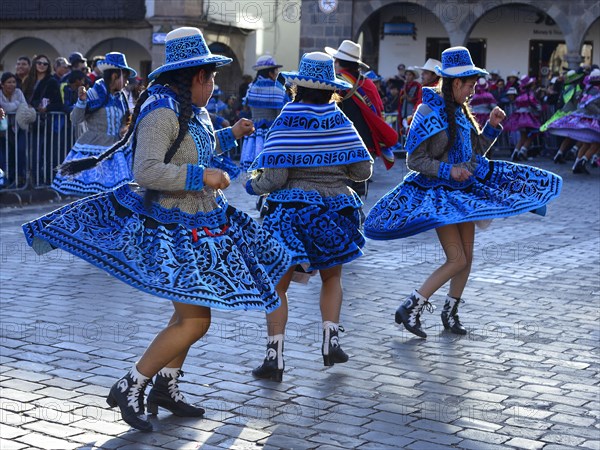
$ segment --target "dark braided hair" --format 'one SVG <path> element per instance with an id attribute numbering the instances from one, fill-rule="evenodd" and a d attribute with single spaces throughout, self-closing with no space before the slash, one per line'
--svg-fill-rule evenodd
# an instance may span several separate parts
<path id="1" fill-rule="evenodd" d="M 456 78 L 443 77 L 441 83 L 441 89 L 438 84 L 439 93 L 443 96 L 445 106 L 445 111 L 447 115 L 448 127 L 448 142 L 445 151 L 448 152 L 454 144 L 456 140 L 457 133 L 455 112 L 458 105 L 455 101 L 453 93 L 453 82 Z M 478 132 L 480 131 L 479 126 L 473 115 L 467 102 L 460 105 L 464 113 Z M 463 83 L 472 80 L 476 80 L 477 76 L 457 78 Z"/>
<path id="2" fill-rule="evenodd" d="M 102 104 L 92 109 L 87 102 L 86 106 L 86 110 L 85 112 L 86 116 L 99 110 L 107 105 L 110 99 L 111 94 L 110 90 L 110 86 L 112 81 L 112 75 L 117 73 L 118 77 L 125 76 L 125 72 L 130 73 L 126 70 L 116 69 L 106 69 L 102 75 L 107 93 L 106 97 L 104 99 Z"/>
<path id="3" fill-rule="evenodd" d="M 333 90 L 316 89 L 297 85 L 293 85 L 292 88 L 293 102 L 298 103 L 302 101 L 309 103 L 320 105 L 329 103 L 332 99 L 337 102 L 340 100 L 339 95 Z"/>
<path id="4" fill-rule="evenodd" d="M 192 79 L 202 70 L 204 70 L 204 80 L 210 78 L 217 67 L 213 64 L 197 67 L 192 67 L 174 71 L 169 71 L 165 72 L 156 79 L 157 84 L 168 85 L 176 89 L 179 106 L 179 114 L 178 118 L 179 128 L 178 135 L 169 148 L 164 158 L 164 163 L 168 164 L 172 159 L 178 150 L 187 133 L 189 126 L 189 121 L 193 114 L 192 101 L 192 91 L 191 93 Z M 157 200 L 159 192 L 155 190 L 148 189 L 145 194 L 144 201 L 145 207 L 149 210 L 153 202 Z"/>
<path id="5" fill-rule="evenodd" d="M 265 68 L 267 69 L 262 69 L 258 71 L 254 79 L 254 82 L 258 80 L 260 76 L 264 77 L 265 78 L 270 78 L 272 73 L 277 69 L 275 68 Z"/>

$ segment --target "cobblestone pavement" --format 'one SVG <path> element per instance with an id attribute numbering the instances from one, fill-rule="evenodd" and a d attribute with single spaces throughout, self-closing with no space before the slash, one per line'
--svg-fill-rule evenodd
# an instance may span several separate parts
<path id="1" fill-rule="evenodd" d="M 157 431 L 147 434 L 132 431 L 104 401 L 110 386 L 136 361 L 155 334 L 166 324 L 172 308 L 169 302 L 139 292 L 86 263 L 58 250 L 40 258 L 26 246 L 19 225 L 52 209 L 57 204 L 1 210 L 0 449 L 197 449 L 434 449 L 581 448 L 600 449 L 600 409 L 598 368 L 600 283 L 600 170 L 589 176 L 571 174 L 568 166 L 554 166 L 546 159 L 538 165 L 559 172 L 565 180 L 562 196 L 549 206 L 546 218 L 530 214 L 494 221 L 489 229 L 477 233 L 474 264 L 460 316 L 470 331 L 464 338 L 443 332 L 439 317 L 445 290 L 431 298 L 439 308 L 434 315 L 425 314 L 428 340 L 418 339 L 395 324 L 393 314 L 401 299 L 422 282 L 440 260 L 441 252 L 433 231 L 401 241 L 366 243 L 365 256 L 345 267 L 342 347 L 351 355 L 350 362 L 325 369 L 320 353 L 321 335 L 317 279 L 290 290 L 290 319 L 286 343 L 286 367 L 283 384 L 253 379 L 250 372 L 264 357 L 265 329 L 263 314 L 214 311 L 211 331 L 190 351 L 181 388 L 189 400 L 200 403 L 208 410 L 204 419 L 181 419 L 161 411 L 152 421 Z M 405 173 L 403 160 L 387 173 L 378 162 L 367 207 L 394 185 Z M 254 203 L 237 182 L 226 192 L 231 202 L 256 216 Z"/>

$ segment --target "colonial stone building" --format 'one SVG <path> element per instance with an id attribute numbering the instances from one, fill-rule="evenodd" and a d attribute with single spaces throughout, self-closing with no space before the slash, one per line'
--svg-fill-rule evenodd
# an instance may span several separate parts
<path id="1" fill-rule="evenodd" d="M 301 51 L 322 50 L 324 46 L 336 47 L 344 38 L 362 42 L 365 61 L 385 76 L 394 75 L 398 64 L 422 65 L 428 57 L 439 59 L 441 51 L 449 46 L 464 45 L 468 46 L 477 64 L 506 73 L 513 70 L 534 75 L 543 74 L 568 67 L 574 68 L 582 64 L 600 64 L 600 0 L 444 0 L 369 0 L 306 0 L 302 2 Z"/>
<path id="2" fill-rule="evenodd" d="M 211 51 L 234 58 L 233 63 L 220 69 L 217 82 L 225 92 L 236 93 L 243 72 L 253 74 L 251 67 L 257 55 L 267 51 L 279 53 L 284 61 L 288 57 L 287 66 L 296 65 L 300 27 L 300 1 L 290 0 L 250 2 L 246 0 L 99 0 L 29 0 L 25 2 L 11 1 L 0 1 L 0 71 L 14 71 L 16 60 L 21 55 L 45 54 L 51 59 L 78 51 L 88 58 L 114 51 L 125 53 L 129 64 L 143 77 L 164 62 L 164 37 L 169 31 L 180 26 L 195 26 L 201 28 Z"/>

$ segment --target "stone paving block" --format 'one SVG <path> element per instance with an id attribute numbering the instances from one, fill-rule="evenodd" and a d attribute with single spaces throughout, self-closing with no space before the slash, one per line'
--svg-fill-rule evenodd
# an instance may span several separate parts
<path id="1" fill-rule="evenodd" d="M 24 428 L 36 431 L 42 434 L 51 436 L 57 438 L 69 438 L 75 435 L 79 434 L 83 434 L 84 430 L 71 426 L 66 426 L 55 423 L 43 421 L 37 421 L 24 425 Z"/>
<path id="2" fill-rule="evenodd" d="M 413 450 L 447 450 L 451 448 L 456 448 L 453 446 L 433 443 L 428 441 L 416 441 L 404 447 Z"/>
<path id="3" fill-rule="evenodd" d="M 544 450 L 577 450 L 581 448 L 582 447 L 574 447 L 563 445 L 551 444 L 549 444 L 544 447 Z"/>
<path id="4" fill-rule="evenodd" d="M 501 445 L 490 443 L 485 443 L 475 440 L 465 439 L 460 442 L 460 448 L 470 450 L 506 450 L 510 447 L 503 445 Z"/>
<path id="5" fill-rule="evenodd" d="M 515 447 L 521 449 L 540 449 L 544 447 L 546 443 L 527 439 L 519 438 L 513 438 L 505 443 L 505 445 Z"/>
<path id="6" fill-rule="evenodd" d="M 569 446 L 576 447 L 580 444 L 585 441 L 585 438 L 571 435 L 567 435 L 555 433 L 549 432 L 551 433 L 546 433 L 539 439 L 542 441 L 547 442 Z"/>
<path id="7" fill-rule="evenodd" d="M 0 438 L 8 440 L 25 434 L 28 432 L 23 428 L 19 428 L 8 425 L 3 423 L 0 427 Z"/>
<path id="8" fill-rule="evenodd" d="M 586 441 L 579 446 L 582 448 L 587 448 L 595 450 L 599 450 L 600 448 L 600 440 L 588 440 L 590 441 Z"/>
<path id="9" fill-rule="evenodd" d="M 31 447 L 27 444 L 20 442 L 18 442 L 12 439 L 8 439 L 2 438 L 0 436 L 0 448 L 3 450 L 15 450 L 30 449 Z"/>
<path id="10" fill-rule="evenodd" d="M 483 442 L 486 444 L 501 444 L 506 442 L 510 438 L 507 436 L 505 436 L 494 433 L 491 433 L 479 430 L 471 429 L 465 429 L 457 433 L 457 437 L 458 436 L 464 439 L 474 440 Z"/>
<path id="11" fill-rule="evenodd" d="M 559 414 L 552 415 L 549 419 L 549 421 L 562 423 L 569 424 L 580 427 L 584 427 L 593 425 L 596 422 L 595 419 L 565 414 Z"/>
<path id="12" fill-rule="evenodd" d="M 414 440 L 406 437 L 406 435 L 397 433 L 392 434 L 381 431 L 370 431 L 359 436 L 363 440 L 367 442 L 367 443 L 358 448 L 384 449 L 382 448 L 404 448 Z M 387 429 L 391 432 L 393 430 Z"/>
<path id="13" fill-rule="evenodd" d="M 449 434 L 437 433 L 433 433 L 428 430 L 418 430 L 411 433 L 406 436 L 408 438 L 414 439 L 418 441 L 425 441 L 443 446 L 456 446 L 462 439 L 462 438 Z M 416 444 L 411 444 L 412 449 Z"/>
<path id="14" fill-rule="evenodd" d="M 114 437 L 100 434 L 86 432 L 85 433 L 70 437 L 72 441 L 77 442 L 84 445 L 77 448 L 79 450 L 89 449 L 92 450 L 111 450 L 120 448 L 126 445 L 130 445 L 132 442 L 118 437 Z"/>
<path id="15" fill-rule="evenodd" d="M 520 427 L 511 425 L 505 425 L 497 432 L 502 434 L 514 437 L 518 437 L 533 440 L 538 440 L 548 431 L 545 429 L 540 429 L 524 427 Z"/>
<path id="16" fill-rule="evenodd" d="M 16 439 L 16 442 L 20 442 L 36 448 L 40 448 L 50 450 L 58 450 L 56 449 L 64 450 L 75 449 L 80 445 L 77 443 L 70 443 L 63 439 L 59 439 L 52 437 L 46 436 L 42 434 L 34 433 L 30 433 Z"/>
<path id="17" fill-rule="evenodd" d="M 118 436 L 130 430 L 130 426 L 122 422 L 114 423 L 97 420 L 89 420 L 85 419 L 74 422 L 72 425 L 81 429 L 98 433 L 102 433 L 108 435 L 114 436 Z"/>

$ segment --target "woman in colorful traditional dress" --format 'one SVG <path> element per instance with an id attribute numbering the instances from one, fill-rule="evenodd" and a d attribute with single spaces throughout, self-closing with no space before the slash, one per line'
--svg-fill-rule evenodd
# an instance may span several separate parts
<path id="1" fill-rule="evenodd" d="M 250 108 L 256 132 L 244 139 L 240 161 L 241 168 L 245 170 L 249 167 L 262 150 L 265 136 L 273 121 L 279 114 L 284 105 L 290 100 L 283 85 L 277 79 L 281 67 L 271 55 L 266 54 L 258 58 L 253 68 L 257 73 L 253 82 L 249 85 L 247 93 L 242 101 L 243 105 Z"/>
<path id="2" fill-rule="evenodd" d="M 477 81 L 475 88 L 475 94 L 470 98 L 469 105 L 474 116 L 480 128 L 483 128 L 489 119 L 491 111 L 497 106 L 497 102 L 494 96 L 488 91 L 489 85 L 484 77 L 480 77 Z"/>
<path id="3" fill-rule="evenodd" d="M 590 74 L 587 81 L 587 85 L 579 102 L 577 109 L 569 114 L 558 119 L 549 124 L 548 131 L 553 134 L 564 137 L 569 140 L 580 143 L 576 160 L 572 168 L 573 173 L 578 174 L 589 174 L 588 164 L 594 165 L 596 161 L 591 161 L 593 157 L 597 154 L 600 143 L 600 69 L 594 69 Z"/>
<path id="4" fill-rule="evenodd" d="M 205 106 L 213 91 L 215 68 L 231 63 L 232 59 L 210 53 L 199 28 L 184 27 L 171 31 L 166 38 L 166 62 L 148 76 L 153 82 L 136 103 L 133 124 L 121 141 L 99 157 L 67 163 L 62 169 L 71 172 L 92 167 L 122 146 L 131 143 L 134 156 L 133 174 L 137 184 L 130 184 L 74 202 L 23 226 L 28 243 L 39 253 L 61 248 L 103 269 L 117 278 L 143 291 L 172 301 L 174 312 L 166 328 L 159 333 L 142 356 L 125 375 L 112 386 L 106 402 L 112 407 L 118 406 L 125 422 L 142 431 L 151 431 L 153 427 L 144 415 L 144 391 L 153 376 L 157 375 L 147 399 L 148 412 L 156 414 L 160 406 L 179 416 L 196 417 L 204 415 L 204 409 L 187 403 L 177 387 L 184 361 L 191 346 L 207 332 L 211 321 L 211 309 L 272 311 L 281 304 L 274 286 L 291 266 L 291 259 L 283 247 L 246 214 L 230 206 L 220 190 L 230 185 L 227 172 L 210 167 L 215 150 L 228 151 L 236 146 L 236 140 L 253 132 L 252 122 L 245 119 L 215 134 Z"/>
<path id="5" fill-rule="evenodd" d="M 78 100 L 71 113 L 71 121 L 75 126 L 85 122 L 88 130 L 81 135 L 65 159 L 63 163 L 89 157 L 97 157 L 115 144 L 125 134 L 130 115 L 128 103 L 124 90 L 128 78 L 136 75 L 136 71 L 127 65 L 125 54 L 115 52 L 105 54 L 105 59 L 98 62 L 97 67 L 102 71 L 103 77 L 97 80 L 88 91 L 83 86 L 78 89 Z M 105 159 L 100 165 L 72 176 L 67 176 L 59 171 L 54 178 L 51 187 L 61 194 L 83 196 L 107 191 L 132 180 L 132 151 L 130 146 L 126 146 Z"/>
<path id="6" fill-rule="evenodd" d="M 512 162 L 525 161 L 528 159 L 529 148 L 535 136 L 539 133 L 540 123 L 539 118 L 541 111 L 541 106 L 535 95 L 534 89 L 537 78 L 525 75 L 521 78 L 519 86 L 520 92 L 515 101 L 516 110 L 509 116 L 504 126 L 505 130 L 509 132 L 515 131 L 519 131 L 520 137 L 514 150 L 511 155 Z"/>
<path id="7" fill-rule="evenodd" d="M 563 180 L 556 175 L 533 167 L 486 159 L 485 154 L 501 132 L 500 123 L 506 115 L 499 107 L 490 112 L 489 121 L 480 132 L 466 102 L 473 91 L 477 79 L 488 72 L 475 66 L 467 49 L 463 47 L 452 47 L 442 52 L 442 67 L 436 68 L 443 79 L 440 91 L 424 87 L 423 102 L 419 107 L 412 122 L 407 143 L 407 164 L 411 171 L 401 183 L 379 200 L 369 213 L 364 226 L 365 235 L 371 239 L 386 240 L 408 237 L 434 228 L 447 259 L 424 283 L 403 301 L 396 311 L 396 322 L 404 325 L 409 332 L 425 338 L 420 319 L 423 309 L 433 310 L 429 300 L 434 293 L 450 280 L 450 286 L 441 315 L 443 327 L 457 334 L 467 334 L 459 319 L 458 310 L 471 268 L 476 221 L 487 220 L 533 211 L 543 214 L 547 203 L 559 195 Z"/>
<path id="8" fill-rule="evenodd" d="M 282 381 L 284 366 L 283 356 L 284 336 L 288 315 L 287 292 L 295 273 L 319 271 L 322 283 L 320 301 L 323 330 L 322 354 L 325 367 L 346 362 L 348 357 L 339 344 L 339 325 L 342 300 L 342 266 L 362 255 L 361 249 L 365 242 L 359 228 L 359 210 L 362 204 L 359 196 L 346 184 L 347 180 L 364 181 L 372 175 L 372 158 L 352 123 L 337 106 L 334 101 L 335 89 L 347 89 L 352 85 L 335 77 L 333 58 L 323 52 L 304 53 L 298 72 L 282 72 L 288 82 L 296 85 L 294 102 L 286 104 L 267 134 L 264 148 L 249 170 L 262 170 L 246 183 L 247 192 L 254 195 L 269 194 L 266 200 L 267 212 L 262 226 L 281 242 L 291 255 L 293 263 L 300 267 L 290 269 L 276 287 L 282 300 L 282 306 L 267 315 L 267 352 L 263 364 L 252 371 L 255 377 Z"/>

